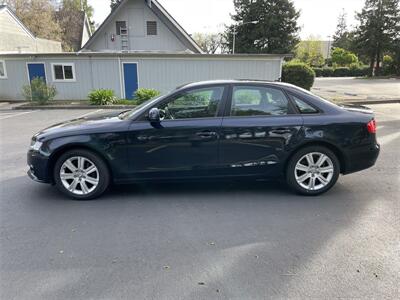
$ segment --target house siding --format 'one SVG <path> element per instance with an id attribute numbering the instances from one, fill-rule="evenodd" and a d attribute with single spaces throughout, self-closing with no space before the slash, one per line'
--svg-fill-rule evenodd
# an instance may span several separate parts
<path id="1" fill-rule="evenodd" d="M 47 82 L 55 86 L 58 92 L 57 99 L 62 100 L 79 100 L 86 99 L 89 92 L 94 89 L 105 88 L 114 90 L 118 97 L 124 98 L 122 64 L 130 62 L 138 64 L 138 74 L 139 88 L 153 88 L 165 92 L 170 91 L 180 85 L 191 82 L 216 79 L 239 79 L 278 80 L 281 75 L 281 57 L 234 56 L 230 55 L 211 56 L 197 55 L 150 55 L 100 55 L 84 56 L 80 54 L 75 55 L 58 55 L 53 57 L 49 55 L 33 56 L 22 55 L 8 56 L 0 56 L 0 60 L 5 60 L 9 78 L 0 80 L 0 100 L 23 100 L 21 92 L 22 86 L 28 84 L 27 62 L 41 62 L 45 63 Z M 51 63 L 74 63 L 75 68 L 76 82 L 53 82 Z"/>
<path id="2" fill-rule="evenodd" d="M 140 51 L 161 51 L 180 52 L 188 49 L 169 28 L 165 24 L 161 19 L 159 19 L 147 5 L 144 0 L 129 0 L 121 5 L 116 15 L 111 18 L 106 26 L 101 29 L 85 49 L 92 51 L 118 51 L 122 50 L 121 43 L 121 37 L 116 34 L 116 21 L 127 21 L 129 40 L 129 50 Z M 146 21 L 157 21 L 157 35 L 148 36 L 146 30 Z M 110 39 L 113 34 L 115 38 L 115 42 Z"/>

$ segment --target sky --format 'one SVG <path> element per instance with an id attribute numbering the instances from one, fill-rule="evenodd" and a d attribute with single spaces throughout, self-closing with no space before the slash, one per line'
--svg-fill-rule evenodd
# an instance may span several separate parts
<path id="1" fill-rule="evenodd" d="M 185 30 L 191 34 L 198 32 L 219 32 L 224 30 L 224 24 L 231 24 L 230 14 L 234 12 L 233 0 L 158 0 L 181 25 Z M 342 10 L 345 9 L 347 16 L 347 23 L 350 27 L 355 25 L 356 21 L 354 17 L 356 11 L 361 11 L 365 0 L 293 0 L 295 7 L 301 11 L 301 15 L 298 22 L 301 27 L 300 35 L 302 39 L 306 39 L 311 36 L 326 40 L 334 34 L 337 23 L 337 19 Z M 96 23 L 101 24 L 110 12 L 109 0 L 88 0 L 90 4 L 94 7 L 94 18 Z"/>

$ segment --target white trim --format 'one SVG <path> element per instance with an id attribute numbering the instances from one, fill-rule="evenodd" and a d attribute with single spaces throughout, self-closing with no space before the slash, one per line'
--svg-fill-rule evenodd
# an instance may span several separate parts
<path id="1" fill-rule="evenodd" d="M 75 67 L 75 63 L 71 62 L 67 63 L 68 62 L 53 62 L 55 63 L 51 63 L 52 78 L 53 82 L 68 83 L 72 82 L 76 82 L 76 76 Z M 57 66 L 61 65 L 63 68 L 63 73 L 64 79 L 56 79 L 55 77 L 55 73 L 54 66 L 58 65 Z M 66 66 L 71 66 L 72 68 L 73 79 L 65 79 L 65 75 L 64 68 Z"/>
<path id="2" fill-rule="evenodd" d="M 5 60 L 0 60 L 0 63 L 4 64 L 3 65 L 4 76 L 1 76 L 0 74 L 0 79 L 8 79 L 7 72 L 6 64 Z"/>
<path id="3" fill-rule="evenodd" d="M 138 89 L 140 88 L 139 73 L 139 63 L 136 61 L 124 61 L 126 62 L 122 62 L 122 69 L 123 77 L 122 75 L 123 81 L 122 79 L 123 91 L 123 98 L 126 99 L 127 99 L 126 97 L 125 80 L 125 72 L 124 65 L 127 64 L 136 64 L 137 75 L 137 79 Z"/>
<path id="4" fill-rule="evenodd" d="M 46 66 L 45 62 L 36 62 L 32 61 L 30 62 L 26 62 L 26 66 L 28 82 L 29 86 L 31 82 L 31 80 L 30 82 L 29 67 L 27 67 L 31 64 L 42 64 L 44 66 L 45 78 L 46 84 L 48 84 L 47 72 L 46 71 Z"/>

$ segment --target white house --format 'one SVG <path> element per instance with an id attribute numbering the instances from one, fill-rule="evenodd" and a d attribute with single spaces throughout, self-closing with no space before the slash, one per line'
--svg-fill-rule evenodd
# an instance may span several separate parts
<path id="1" fill-rule="evenodd" d="M 119 4 L 111 13 L 90 39 L 83 47 L 83 51 L 101 52 L 112 51 L 145 51 L 186 52 L 198 53 L 202 53 L 201 49 L 190 36 L 166 10 L 162 6 L 157 0 L 123 0 Z"/>
<path id="2" fill-rule="evenodd" d="M 38 38 L 33 35 L 30 31 L 19 19 L 9 7 L 5 5 L 0 5 L 0 53 L 47 53 L 62 52 L 61 42 Z"/>

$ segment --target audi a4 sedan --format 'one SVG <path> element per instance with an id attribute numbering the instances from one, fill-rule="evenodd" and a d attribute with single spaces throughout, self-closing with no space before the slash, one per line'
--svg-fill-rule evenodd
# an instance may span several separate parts
<path id="1" fill-rule="evenodd" d="M 53 184 L 63 193 L 75 199 L 86 200 L 95 198 L 104 193 L 111 183 L 122 184 L 145 181 L 219 179 L 248 178 L 252 179 L 283 178 L 291 189 L 303 195 L 318 195 L 327 191 L 336 183 L 340 174 L 348 174 L 368 168 L 375 164 L 380 148 L 376 138 L 376 125 L 373 112 L 365 107 L 354 107 L 338 106 L 296 86 L 275 82 L 236 80 L 195 82 L 178 88 L 168 94 L 146 102 L 132 110 L 75 119 L 55 125 L 40 132 L 33 136 L 28 154 L 29 176 L 36 181 Z"/>

